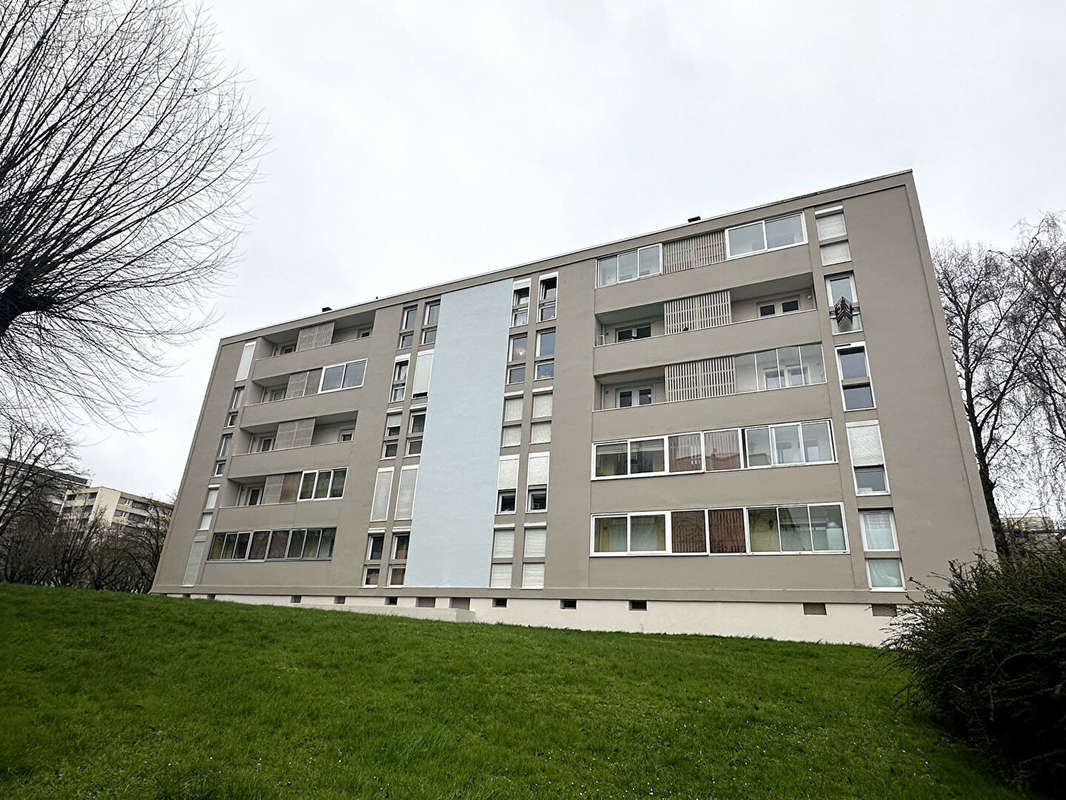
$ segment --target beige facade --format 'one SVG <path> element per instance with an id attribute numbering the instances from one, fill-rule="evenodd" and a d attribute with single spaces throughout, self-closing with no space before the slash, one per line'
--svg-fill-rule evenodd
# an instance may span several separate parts
<path id="1" fill-rule="evenodd" d="M 928 583 L 953 560 L 992 548 L 912 177 L 905 172 L 820 192 L 222 339 L 219 347 L 154 588 L 161 593 L 399 612 L 455 611 L 455 618 L 604 629 L 693 632 L 875 642 L 896 605 L 908 602 L 904 578 Z"/>
<path id="2" fill-rule="evenodd" d="M 68 490 L 60 510 L 61 518 L 84 523 L 95 517 L 110 525 L 144 526 L 159 520 L 165 521 L 169 519 L 173 509 L 171 505 L 160 501 L 102 486 L 91 486 Z"/>

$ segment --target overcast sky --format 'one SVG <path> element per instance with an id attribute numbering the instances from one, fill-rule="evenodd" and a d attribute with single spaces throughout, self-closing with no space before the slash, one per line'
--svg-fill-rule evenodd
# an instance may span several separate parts
<path id="1" fill-rule="evenodd" d="M 251 217 L 229 288 L 216 299 L 219 322 L 195 345 L 174 352 L 172 376 L 145 387 L 137 434 L 90 427 L 80 431 L 83 463 L 96 483 L 162 497 L 178 489 L 218 338 L 271 323 L 672 225 L 698 214 L 704 217 L 897 170 L 913 167 L 929 236 L 1007 242 L 1017 220 L 1066 207 L 1064 3 L 862 3 L 506 2 L 403 2 L 207 0 L 221 53 L 242 69 L 269 123 L 270 150 L 249 201 Z"/>

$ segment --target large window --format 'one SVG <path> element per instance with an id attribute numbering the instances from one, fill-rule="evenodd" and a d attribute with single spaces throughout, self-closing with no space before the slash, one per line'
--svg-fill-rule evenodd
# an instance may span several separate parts
<path id="1" fill-rule="evenodd" d="M 875 403 L 865 345 L 863 342 L 850 345 L 840 346 L 836 350 L 841 381 L 844 406 L 846 411 L 870 409 L 875 407 Z"/>
<path id="2" fill-rule="evenodd" d="M 594 478 L 611 478 L 633 476 L 670 474 L 823 463 L 836 461 L 830 420 L 812 421 L 687 433 L 596 444 L 593 449 Z"/>
<path id="3" fill-rule="evenodd" d="M 883 510 L 860 510 L 860 516 L 863 538 L 864 550 L 869 551 L 899 551 L 893 512 L 889 509 Z"/>
<path id="4" fill-rule="evenodd" d="M 806 243 L 806 235 L 802 212 L 769 220 L 764 220 L 726 229 L 727 258 L 731 258 Z"/>
<path id="5" fill-rule="evenodd" d="M 857 495 L 876 495 L 889 493 L 889 488 L 879 424 L 877 421 L 866 421 L 847 424 L 847 433 L 849 446 L 854 473 Z"/>
<path id="6" fill-rule="evenodd" d="M 344 485 L 346 477 L 346 468 L 342 468 L 303 472 L 298 500 L 316 500 L 337 499 L 343 496 Z"/>
<path id="7" fill-rule="evenodd" d="M 320 393 L 350 388 L 357 388 L 363 385 L 367 361 L 364 359 L 345 363 L 328 366 L 323 369 L 319 389 Z"/>
<path id="8" fill-rule="evenodd" d="M 826 379 L 821 347 L 817 344 L 791 346 L 734 356 L 735 392 L 742 393 L 780 389 L 824 383 Z"/>
<path id="9" fill-rule="evenodd" d="M 901 561 L 897 558 L 869 558 L 866 562 L 870 588 L 876 590 L 894 590 L 899 591 L 904 589 L 904 579 Z"/>
<path id="10" fill-rule="evenodd" d="M 617 254 L 606 258 L 599 259 L 597 263 L 597 285 L 602 287 L 660 274 L 662 246 L 655 244 Z"/>
<path id="11" fill-rule="evenodd" d="M 628 555 L 657 554 L 700 555 L 774 553 L 842 553 L 847 551 L 847 541 L 841 504 L 807 504 L 753 508 L 704 509 L 660 512 L 641 512 L 596 516 L 592 518 L 591 555 Z"/>
<path id="12" fill-rule="evenodd" d="M 302 528 L 300 529 L 246 532 L 222 532 L 214 534 L 208 560 L 242 560 L 253 561 L 276 560 L 331 560 L 333 553 L 336 528 Z"/>
<path id="13" fill-rule="evenodd" d="M 848 273 L 826 277 L 827 298 L 829 303 L 831 324 L 833 334 L 862 331 L 862 324 L 856 288 L 853 273 Z M 839 312 L 836 310 L 839 303 Z"/>

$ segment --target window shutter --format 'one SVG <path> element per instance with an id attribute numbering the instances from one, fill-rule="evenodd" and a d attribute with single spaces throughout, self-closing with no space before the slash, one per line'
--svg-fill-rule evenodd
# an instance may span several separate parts
<path id="1" fill-rule="evenodd" d="M 819 241 L 846 235 L 846 231 L 845 220 L 843 212 L 837 212 L 816 217 L 817 227 Z"/>
<path id="2" fill-rule="evenodd" d="M 822 265 L 825 266 L 847 262 L 851 260 L 850 248 L 848 242 L 843 242 L 835 243 L 821 246 L 820 251 Z"/>
<path id="3" fill-rule="evenodd" d="M 523 408 L 523 397 L 504 398 L 504 421 L 512 422 L 521 420 Z"/>
<path id="4" fill-rule="evenodd" d="M 849 425 L 847 430 L 849 445 L 853 466 L 875 466 L 884 464 L 884 458 L 881 443 L 878 423 L 866 423 L 858 425 Z"/>
<path id="5" fill-rule="evenodd" d="M 735 393 L 735 375 L 734 360 L 732 356 L 719 357 L 668 365 L 665 369 L 666 391 L 666 398 L 668 402 L 730 395 Z"/>
<path id="6" fill-rule="evenodd" d="M 434 350 L 418 352 L 417 356 L 413 381 L 413 394 L 427 394 L 429 390 L 433 363 Z"/>
<path id="7" fill-rule="evenodd" d="M 319 347 L 327 346 L 332 343 L 334 332 L 335 322 L 331 321 L 316 326 L 315 342 L 314 346 Z"/>
<path id="8" fill-rule="evenodd" d="M 725 325 L 731 323 L 731 297 L 729 289 L 696 296 L 664 302 L 664 316 L 665 330 L 667 334 L 698 330 Z"/>
<path id="9" fill-rule="evenodd" d="M 295 373 L 289 376 L 288 383 L 286 390 L 286 398 L 290 398 L 303 396 L 306 392 L 308 377 L 308 372 L 302 372 L 300 373 Z"/>
<path id="10" fill-rule="evenodd" d="M 321 380 L 322 370 L 321 368 L 307 371 L 307 383 L 304 391 L 304 395 L 312 395 L 318 393 Z"/>
<path id="11" fill-rule="evenodd" d="M 400 474 L 395 513 L 395 519 L 411 519 L 412 515 L 418 472 L 418 467 L 401 469 Z"/>
<path id="12" fill-rule="evenodd" d="M 375 483 L 370 520 L 378 521 L 387 519 L 394 469 L 378 469 Z"/>
<path id="13" fill-rule="evenodd" d="M 283 475 L 270 475 L 265 478 L 262 503 L 267 504 L 275 504 L 281 502 L 282 488 L 285 476 Z"/>
<path id="14" fill-rule="evenodd" d="M 191 546 L 186 569 L 183 580 L 183 585 L 188 586 L 194 585 L 198 576 L 205 549 L 207 546 L 207 539 L 199 539 L 193 541 Z"/>
<path id="15" fill-rule="evenodd" d="M 551 417 L 553 412 L 553 392 L 533 394 L 532 405 L 532 418 L 538 418 Z"/>
<path id="16" fill-rule="evenodd" d="M 301 478 L 301 473 L 286 473 L 283 477 L 280 500 L 283 503 L 296 501 Z"/>
<path id="17" fill-rule="evenodd" d="M 544 581 L 545 565 L 542 563 L 523 564 L 523 569 L 522 588 L 529 589 L 544 589 Z"/>
<path id="18" fill-rule="evenodd" d="M 550 453 L 530 453 L 527 458 L 527 477 L 526 486 L 544 485 L 548 483 Z"/>
<path id="19" fill-rule="evenodd" d="M 515 534 L 513 530 L 496 530 L 494 534 L 492 554 L 492 558 L 497 559 L 508 559 L 513 558 L 514 552 L 514 544 Z"/>
<path id="20" fill-rule="evenodd" d="M 512 568 L 511 564 L 491 564 L 489 588 L 511 588 L 511 578 Z"/>
<path id="21" fill-rule="evenodd" d="M 310 445 L 312 441 L 315 425 L 315 418 L 299 420 L 294 423 L 294 435 L 292 447 L 305 447 Z"/>
<path id="22" fill-rule="evenodd" d="M 295 446 L 294 441 L 295 441 L 297 421 L 284 422 L 279 424 L 275 436 L 274 449 L 288 449 Z"/>
<path id="23" fill-rule="evenodd" d="M 517 457 L 512 458 L 501 458 L 499 462 L 498 481 L 498 489 L 517 489 L 519 461 Z"/>
<path id="24" fill-rule="evenodd" d="M 525 559 L 544 558 L 546 555 L 546 534 L 547 532 L 545 528 L 526 528 L 524 536 L 524 555 Z"/>
<path id="25" fill-rule="evenodd" d="M 246 380 L 249 376 L 256 345 L 254 341 L 245 344 L 243 349 L 235 376 L 236 381 Z"/>

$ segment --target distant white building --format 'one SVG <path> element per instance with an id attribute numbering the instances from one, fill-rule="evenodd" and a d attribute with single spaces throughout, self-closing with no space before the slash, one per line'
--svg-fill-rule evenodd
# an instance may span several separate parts
<path id="1" fill-rule="evenodd" d="M 162 518 L 168 521 L 173 510 L 173 505 L 150 498 L 101 486 L 72 488 L 67 491 L 60 514 L 62 519 L 86 523 L 97 515 L 108 524 L 132 526 L 142 526 L 148 524 L 150 520 Z"/>

